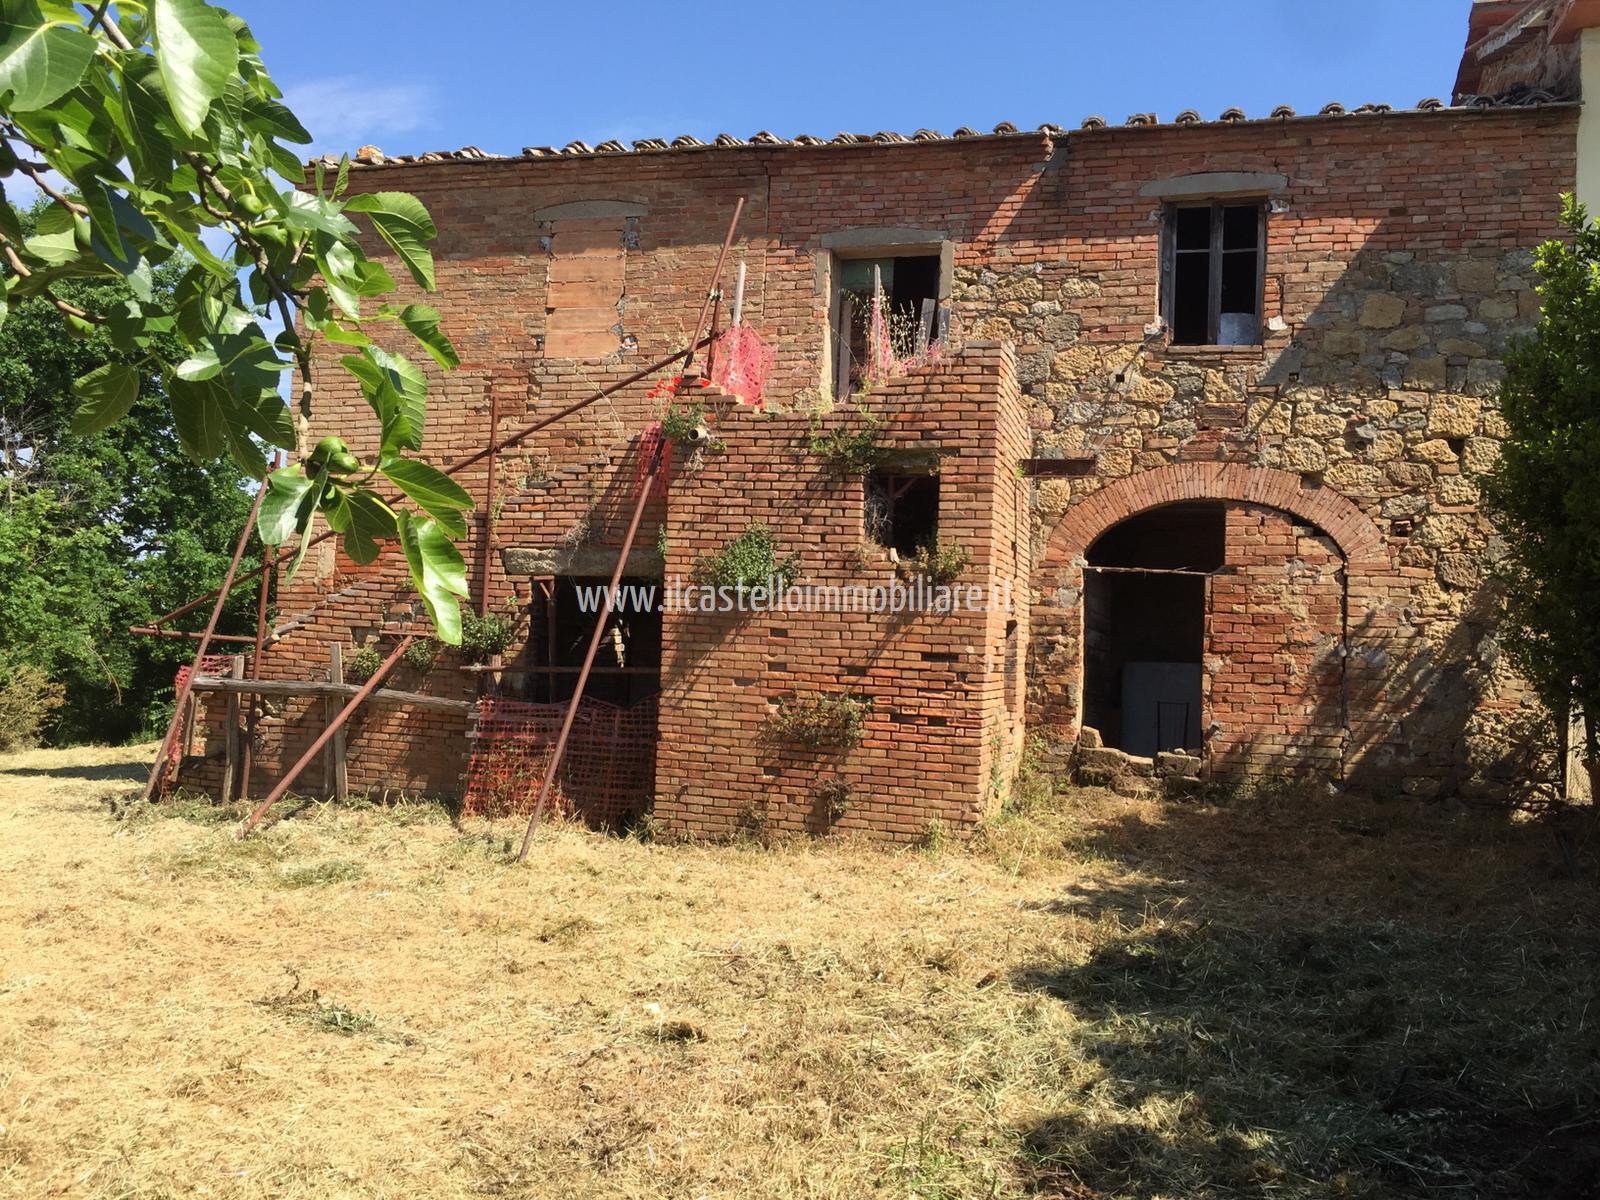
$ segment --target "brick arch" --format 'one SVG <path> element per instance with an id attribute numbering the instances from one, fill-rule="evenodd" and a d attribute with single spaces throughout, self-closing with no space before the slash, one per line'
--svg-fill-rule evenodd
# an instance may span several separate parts
<path id="1" fill-rule="evenodd" d="M 1184 463 L 1143 471 L 1109 484 L 1069 508 L 1047 541 L 1043 565 L 1045 571 L 1069 566 L 1086 552 L 1099 536 L 1121 521 L 1157 506 L 1184 501 L 1215 500 L 1251 503 L 1279 509 L 1313 523 L 1331 537 L 1345 557 L 1353 574 L 1386 568 L 1389 560 L 1381 532 L 1371 519 L 1351 501 L 1326 486 L 1308 484 L 1300 475 L 1280 470 L 1236 464 Z"/>

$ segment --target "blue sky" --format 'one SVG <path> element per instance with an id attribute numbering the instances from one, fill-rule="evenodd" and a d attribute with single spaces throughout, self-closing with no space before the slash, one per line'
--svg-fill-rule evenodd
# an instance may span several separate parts
<path id="1" fill-rule="evenodd" d="M 373 143 L 392 154 L 475 145 L 512 154 L 524 145 L 730 132 L 743 136 L 765 128 L 781 135 L 991 127 L 1003 119 L 1028 128 L 1048 121 L 1074 127 L 1093 112 L 1119 122 L 1133 112 L 1154 111 L 1166 119 L 1191 106 L 1212 119 L 1232 105 L 1260 117 L 1282 102 L 1311 113 L 1330 101 L 1410 106 L 1427 95 L 1448 98 L 1464 41 L 1470 0 L 997 0 L 985 4 L 825 0 L 803 3 L 519 3 L 485 0 L 232 0 L 265 47 L 266 62 L 323 152 Z"/>

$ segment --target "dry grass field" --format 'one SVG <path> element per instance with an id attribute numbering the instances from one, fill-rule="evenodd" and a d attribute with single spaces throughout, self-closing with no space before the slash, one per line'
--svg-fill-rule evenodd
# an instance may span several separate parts
<path id="1" fill-rule="evenodd" d="M 548 828 L 525 867 L 507 863 L 508 826 L 458 828 L 441 808 L 302 805 L 240 844 L 229 813 L 191 803 L 131 809 L 108 801 L 143 775 L 149 750 L 42 751 L 0 758 L 0 1194 L 9 1197 L 752 1197 L 1571 1197 L 1600 1195 L 1600 947 L 1594 850 L 1575 821 L 1567 858 L 1547 827 L 1483 814 L 1283 795 L 1173 805 L 1078 791 L 1016 807 L 973 845 L 892 852 L 851 844 L 683 846 Z"/>

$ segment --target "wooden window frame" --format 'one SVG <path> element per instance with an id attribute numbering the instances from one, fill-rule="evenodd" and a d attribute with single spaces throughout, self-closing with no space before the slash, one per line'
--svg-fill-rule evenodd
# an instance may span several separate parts
<path id="1" fill-rule="evenodd" d="M 1161 251 L 1161 293 L 1160 314 L 1168 332 L 1169 345 L 1219 348 L 1224 255 L 1250 252 L 1241 248 L 1223 249 L 1224 214 L 1227 209 L 1253 207 L 1257 210 L 1257 237 L 1254 252 L 1257 256 L 1255 317 L 1257 322 L 1254 341 L 1234 345 L 1259 346 L 1264 343 L 1266 262 L 1268 203 L 1263 199 L 1230 198 L 1190 203 L 1172 203 L 1164 206 Z M 1176 299 L 1175 290 L 1177 258 L 1180 253 L 1208 255 L 1207 341 L 1199 343 L 1173 341 L 1176 329 L 1175 314 Z M 1211 216 L 1209 246 L 1204 250 L 1179 251 L 1177 247 L 1177 221 L 1179 212 L 1209 209 Z"/>

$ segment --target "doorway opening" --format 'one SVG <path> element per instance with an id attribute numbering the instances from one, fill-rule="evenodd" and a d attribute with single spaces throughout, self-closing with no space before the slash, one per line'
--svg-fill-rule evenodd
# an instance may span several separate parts
<path id="1" fill-rule="evenodd" d="M 1163 506 L 1131 517 L 1110 528 L 1089 548 L 1085 572 L 1083 723 L 1099 731 L 1106 745 L 1143 758 L 1171 750 L 1200 753 L 1203 697 L 1202 683 L 1208 576 L 1220 571 L 1224 563 L 1225 507 L 1221 502 L 1188 502 Z"/>
<path id="2" fill-rule="evenodd" d="M 520 658 L 523 698 L 535 703 L 560 703 L 571 698 L 610 580 L 603 578 L 557 576 L 548 589 L 534 588 L 529 639 Z M 585 691 L 585 698 L 628 708 L 660 692 L 662 625 L 659 580 L 624 577 L 619 586 L 618 600 L 608 620 Z"/>

